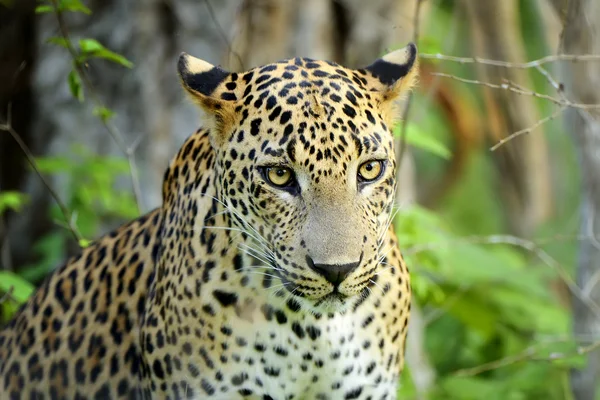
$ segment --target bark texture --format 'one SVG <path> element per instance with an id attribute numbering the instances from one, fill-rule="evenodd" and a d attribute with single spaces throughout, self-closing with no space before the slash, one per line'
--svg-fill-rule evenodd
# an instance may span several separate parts
<path id="1" fill-rule="evenodd" d="M 499 192 L 503 201 L 509 231 L 517 236 L 529 237 L 536 226 L 547 217 L 550 211 L 550 183 L 547 151 L 542 127 L 534 134 L 521 136 L 507 143 L 492 154 L 498 172 Z M 525 62 L 525 55 L 520 28 L 518 0 L 508 0 L 488 2 L 464 0 L 472 28 L 472 38 L 473 54 L 479 57 L 516 62 Z M 484 88 L 483 92 L 488 121 L 487 125 L 487 136 L 495 143 L 514 132 L 531 127 L 539 120 L 535 99 L 530 96 L 519 96 L 507 91 Z M 522 87 L 532 87 L 525 70 L 494 67 L 477 64 L 479 79 L 485 82 L 502 83 L 506 80 Z"/>
<path id="2" fill-rule="evenodd" d="M 176 59 L 181 50 L 218 64 L 227 46 L 226 33 L 222 27 L 232 26 L 238 1 L 146 0 L 134 2 L 119 0 L 96 0 L 85 3 L 93 10 L 90 16 L 72 13 L 65 14 L 65 21 L 74 42 L 83 37 L 96 39 L 110 49 L 124 55 L 136 64 L 131 71 L 103 60 L 91 60 L 88 71 L 96 92 L 105 105 L 117 113 L 113 121 L 127 145 L 140 141 L 135 153 L 142 191 L 142 212 L 160 205 L 160 187 L 163 173 L 169 160 L 182 143 L 199 125 L 198 111 L 186 100 L 176 76 Z M 55 15 L 34 15 L 34 0 L 19 0 L 9 9 L 0 6 L 0 52 L 3 56 L 0 70 L 2 82 L 17 82 L 13 89 L 0 85 L 0 104 L 3 118 L 7 102 L 13 102 L 13 122 L 16 130 L 26 141 L 36 156 L 69 155 L 74 144 L 83 144 L 99 155 L 124 156 L 93 113 L 91 102 L 80 103 L 71 96 L 66 78 L 71 68 L 71 60 L 65 49 L 45 43 L 48 38 L 57 35 L 58 27 Z M 7 135 L 0 135 L 0 149 L 10 156 L 0 155 L 0 189 L 22 190 L 30 196 L 28 206 L 21 213 L 8 215 L 0 236 L 20 239 L 4 242 L 12 264 L 17 267 L 32 261 L 32 246 L 40 237 L 56 227 L 48 217 L 48 206 L 52 201 L 37 176 L 24 167 L 22 155 Z M 53 183 L 64 197 L 66 189 L 64 181 L 55 179 Z M 22 61 L 27 62 L 17 81 L 11 78 Z M 105 231 L 117 225 L 122 221 L 107 221 Z M 124 179 L 122 190 L 131 190 L 130 184 Z M 5 54 L 10 63 L 5 63 Z"/>
<path id="3" fill-rule="evenodd" d="M 597 278 L 600 273 L 600 111 L 569 108 L 565 114 L 566 129 L 572 136 L 576 143 L 582 176 L 580 216 L 580 234 L 584 239 L 580 241 L 577 270 L 577 283 L 595 304 L 600 304 L 600 288 L 597 284 Z M 600 2 L 593 0 L 570 0 L 567 7 L 561 44 L 561 51 L 566 54 L 600 54 Z M 566 97 L 573 102 L 600 104 L 600 74 L 598 74 L 600 62 L 583 62 L 579 63 L 565 62 L 562 65 L 562 79 L 564 83 Z M 600 377 L 600 351 L 597 350 L 589 354 L 585 368 L 572 371 L 572 388 L 575 400 L 592 400 L 596 398 L 598 377 Z M 573 331 L 576 338 L 600 338 L 600 316 L 574 296 L 573 301 Z"/>

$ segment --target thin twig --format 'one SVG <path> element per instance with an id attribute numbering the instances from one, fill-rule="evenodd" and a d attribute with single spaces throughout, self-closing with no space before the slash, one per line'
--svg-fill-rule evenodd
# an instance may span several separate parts
<path id="1" fill-rule="evenodd" d="M 548 71 L 541 66 L 537 65 L 536 70 L 542 74 L 554 89 L 559 93 L 563 94 L 562 98 L 564 95 L 563 85 L 555 81 Z"/>
<path id="2" fill-rule="evenodd" d="M 567 107 L 562 105 L 560 108 L 550 115 L 537 121 L 536 123 L 529 127 L 519 130 L 502 139 L 489 149 L 494 151 L 511 140 L 521 135 L 530 133 L 537 128 L 547 122 L 559 116 Z M 536 69 L 556 91 L 563 102 L 571 103 L 565 95 L 563 85 L 559 83 L 553 78 L 549 72 L 540 65 L 533 65 Z M 528 89 L 521 87 L 513 82 L 509 84 L 516 88 L 524 91 L 528 91 Z"/>
<path id="3" fill-rule="evenodd" d="M 23 141 L 18 133 L 14 129 L 12 126 L 11 115 L 11 105 L 10 103 L 7 112 L 7 119 L 6 123 L 0 125 L 0 130 L 8 132 L 19 146 L 21 149 L 31 167 L 38 176 L 50 194 L 57 204 L 68 226 L 69 230 L 77 242 L 79 243 L 81 236 L 78 232 L 72 221 L 71 214 L 66 206 L 39 169 L 33 155 L 27 145 Z"/>
<path id="4" fill-rule="evenodd" d="M 451 294 L 445 298 L 442 306 L 434 310 L 428 314 L 423 317 L 423 325 L 428 326 L 442 316 L 446 312 L 453 307 L 456 302 L 463 296 L 465 295 L 472 286 L 472 284 L 465 284 L 463 283 Z"/>
<path id="5" fill-rule="evenodd" d="M 574 103 L 570 101 L 560 99 L 533 91 L 521 89 L 510 83 L 497 84 L 464 78 L 449 74 L 433 72 L 430 75 L 443 77 L 459 81 L 464 83 L 475 84 L 495 89 L 506 90 L 519 94 L 531 96 L 550 101 L 558 105 L 563 106 L 581 109 L 600 109 L 600 104 L 588 104 Z"/>
<path id="6" fill-rule="evenodd" d="M 209 13 L 216 27 L 219 34 L 226 45 L 229 53 L 234 55 L 238 60 L 240 66 L 242 70 L 245 70 L 244 64 L 241 56 L 237 52 L 233 50 L 232 46 L 224 30 L 217 19 L 213 8 L 209 0 L 204 0 L 207 7 Z"/>
<path id="7" fill-rule="evenodd" d="M 560 353 L 552 353 L 547 357 L 536 357 L 536 346 L 531 346 L 524 350 L 523 352 L 483 364 L 475 367 L 462 369 L 458 370 L 453 373 L 454 376 L 463 377 L 472 376 L 520 362 L 527 361 L 540 361 L 549 362 L 584 355 L 593 351 L 600 347 L 600 341 L 596 341 L 586 346 L 579 346 L 574 352 Z"/>
<path id="8" fill-rule="evenodd" d="M 600 61 L 600 55 L 591 54 L 581 55 L 569 55 L 563 54 L 547 56 L 536 60 L 522 63 L 518 63 L 474 57 L 458 57 L 439 54 L 421 54 L 420 57 L 426 59 L 432 59 L 456 62 L 462 64 L 466 64 L 475 63 L 495 66 L 507 68 L 527 69 L 537 67 L 549 63 L 559 61 L 571 61 L 575 62 L 592 61 Z"/>
<path id="9" fill-rule="evenodd" d="M 537 128 L 547 122 L 559 116 L 567 107 L 561 107 L 550 115 L 537 121 L 535 124 L 527 128 L 522 129 L 513 133 L 497 142 L 495 145 L 490 148 L 491 151 L 495 151 L 500 147 L 519 136 L 530 133 Z"/>
<path id="10" fill-rule="evenodd" d="M 400 169 L 403 157 L 406 150 L 406 139 L 408 123 L 412 100 L 412 92 L 410 92 L 407 98 L 403 114 L 401 120 L 402 125 L 401 128 L 399 148 L 396 157 L 396 163 L 398 170 Z M 424 0 L 416 0 L 414 15 L 413 16 L 413 35 L 412 39 L 413 43 L 417 44 L 419 37 L 419 26 L 420 28 L 419 19 L 421 5 Z"/>
<path id="11" fill-rule="evenodd" d="M 10 287 L 6 293 L 1 297 L 0 298 L 0 304 L 10 299 L 13 300 L 15 300 L 13 296 L 14 288 L 14 286 L 10 286 Z"/>
<path id="12" fill-rule="evenodd" d="M 105 108 L 103 103 L 100 99 L 82 63 L 78 62 L 79 54 L 74 47 L 70 39 L 70 35 L 66 24 L 64 20 L 63 15 L 58 6 L 58 0 L 52 0 L 59 27 L 60 32 L 65 41 L 66 47 L 72 58 L 75 69 L 90 94 L 96 108 Z M 127 146 L 122 136 L 118 130 L 104 119 L 100 118 L 105 128 L 116 144 L 128 159 L 132 186 L 133 191 L 139 214 L 143 209 L 143 203 L 134 152 L 137 146 Z"/>

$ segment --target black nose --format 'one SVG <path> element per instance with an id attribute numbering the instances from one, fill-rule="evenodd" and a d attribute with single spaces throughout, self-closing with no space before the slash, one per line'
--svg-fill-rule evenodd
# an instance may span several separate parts
<path id="1" fill-rule="evenodd" d="M 362 253 L 360 259 L 356 262 L 344 264 L 315 264 L 311 257 L 307 255 L 306 258 L 307 263 L 311 269 L 323 276 L 325 279 L 337 287 L 339 284 L 343 282 L 348 275 L 360 265 L 362 258 Z"/>

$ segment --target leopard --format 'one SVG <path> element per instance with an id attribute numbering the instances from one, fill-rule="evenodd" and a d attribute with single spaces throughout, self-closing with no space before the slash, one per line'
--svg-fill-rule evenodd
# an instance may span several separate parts
<path id="1" fill-rule="evenodd" d="M 398 190 L 393 126 L 399 121 L 399 105 L 416 83 L 418 72 L 417 48 L 413 43 L 382 56 L 364 68 L 348 68 L 334 62 L 296 57 L 234 73 L 182 52 L 176 66 L 184 94 L 199 107 L 201 127 L 185 141 L 164 172 L 161 206 L 97 239 L 51 273 L 0 331 L 0 399 L 320 399 L 396 399 L 404 360 L 411 299 L 410 277 L 394 229 L 395 195 Z"/>

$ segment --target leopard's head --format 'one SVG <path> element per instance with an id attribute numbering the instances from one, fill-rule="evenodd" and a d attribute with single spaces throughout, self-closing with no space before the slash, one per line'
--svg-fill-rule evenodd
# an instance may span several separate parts
<path id="1" fill-rule="evenodd" d="M 378 59 L 364 69 L 349 69 L 332 62 L 296 58 L 255 68 L 243 73 L 231 73 L 185 54 L 180 56 L 179 73 L 184 87 L 205 112 L 211 143 L 216 155 L 215 172 L 219 198 L 229 209 L 233 222 L 254 241 L 255 259 L 267 267 L 299 302 L 316 311 L 342 310 L 348 299 L 360 295 L 376 282 L 387 249 L 383 239 L 390 222 L 396 184 L 396 167 L 392 126 L 396 120 L 396 100 L 412 87 L 417 76 L 416 47 L 411 44 Z"/>

